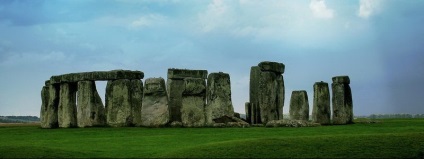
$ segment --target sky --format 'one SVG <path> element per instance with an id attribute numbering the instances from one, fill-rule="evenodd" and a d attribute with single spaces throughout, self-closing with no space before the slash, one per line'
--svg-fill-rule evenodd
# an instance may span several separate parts
<path id="1" fill-rule="evenodd" d="M 0 0 L 0 116 L 11 115 L 26 115 L 39 116 L 41 105 L 41 89 L 45 81 L 53 75 L 57 75 L 76 72 L 103 71 L 118 69 L 139 70 L 145 72 L 145 79 L 153 77 L 167 78 L 167 68 L 196 69 L 204 69 L 210 72 L 225 72 L 230 74 L 233 106 L 236 112 L 244 113 L 244 103 L 249 100 L 249 88 L 250 68 L 262 61 L 272 61 L 284 63 L 286 67 L 284 77 L 286 90 L 284 112 L 288 114 L 291 92 L 295 90 L 306 90 L 309 96 L 310 112 L 312 112 L 313 86 L 314 82 L 323 81 L 331 84 L 332 76 L 347 75 L 351 78 L 354 115 L 364 115 L 390 113 L 403 113 L 420 114 L 424 113 L 424 31 L 424 1 L 418 0 L 269 0 L 84 0 Z M 103 100 L 106 82 L 97 82 L 97 88 Z"/>

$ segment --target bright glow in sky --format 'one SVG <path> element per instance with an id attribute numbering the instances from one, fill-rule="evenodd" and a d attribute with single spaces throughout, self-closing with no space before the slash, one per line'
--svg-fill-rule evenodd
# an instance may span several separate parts
<path id="1" fill-rule="evenodd" d="M 151 77 L 166 77 L 167 68 L 207 69 L 209 73 L 221 71 L 231 74 L 233 104 L 236 112 L 244 113 L 244 103 L 248 101 L 250 68 L 262 61 L 274 61 L 283 63 L 287 66 L 284 74 L 286 90 L 284 113 L 288 113 L 289 99 L 293 90 L 307 90 L 309 97 L 310 105 L 312 109 L 313 83 L 321 80 L 331 84 L 331 77 L 339 75 L 350 75 L 355 115 L 368 115 L 374 113 L 424 113 L 424 44 L 424 0 L 352 0 L 348 1 L 332 0 L 212 0 L 75 0 L 0 0 L 0 115 L 39 115 L 41 104 L 40 92 L 45 80 L 55 75 L 77 72 L 102 71 L 117 69 L 142 70 L 145 74 L 145 79 Z M 98 82 L 98 90 L 104 100 L 105 82 Z"/>

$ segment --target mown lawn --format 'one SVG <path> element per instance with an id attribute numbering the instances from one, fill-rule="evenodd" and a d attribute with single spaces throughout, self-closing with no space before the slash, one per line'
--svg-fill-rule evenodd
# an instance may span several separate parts
<path id="1" fill-rule="evenodd" d="M 0 158 L 8 158 L 12 157 L 25 158 L 37 157 L 60 158 L 83 157 L 98 158 L 147 158 L 151 157 L 155 158 L 162 157 L 168 158 L 181 157 L 185 158 L 190 157 L 196 158 L 205 157 L 209 158 L 216 157 L 256 158 L 260 157 L 269 158 L 286 158 L 290 157 L 299 158 L 411 158 L 424 157 L 424 119 L 387 119 L 373 124 L 359 123 L 351 125 L 296 128 L 267 128 L 261 127 L 239 128 L 109 128 L 42 129 L 33 125 L 0 125 Z"/>

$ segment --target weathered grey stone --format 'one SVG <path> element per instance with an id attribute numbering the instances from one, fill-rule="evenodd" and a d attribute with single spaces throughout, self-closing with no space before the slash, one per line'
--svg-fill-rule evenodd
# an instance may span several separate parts
<path id="1" fill-rule="evenodd" d="M 47 86 L 43 86 L 41 93 L 42 104 L 40 112 L 40 124 L 42 128 L 53 128 L 57 127 L 57 109 L 57 105 L 55 105 L 56 107 L 55 107 L 56 109 L 48 107 L 53 105 L 49 105 L 49 94 L 50 96 L 49 88 L 51 87 Z M 55 114 L 56 116 L 55 121 L 51 121 L 51 113 Z M 57 102 L 56 100 L 56 104 L 57 104 Z"/>
<path id="2" fill-rule="evenodd" d="M 249 102 L 246 102 L 245 105 L 245 109 L 246 121 L 251 124 L 251 117 L 252 113 L 251 115 L 252 112 L 252 108 Z"/>
<path id="3" fill-rule="evenodd" d="M 206 83 L 204 79 L 196 78 L 185 78 L 184 81 L 185 88 L 183 92 L 181 112 L 181 118 L 183 126 L 188 127 L 201 127 L 205 125 L 205 109 L 204 109 L 206 102 Z"/>
<path id="4" fill-rule="evenodd" d="M 278 106 L 277 105 L 277 90 L 278 92 L 277 85 L 278 87 L 277 80 L 277 76 L 275 73 L 271 72 L 261 72 L 260 80 L 259 85 L 260 83 L 258 96 L 259 98 L 259 106 L 260 110 L 261 122 L 266 123 L 269 121 L 274 120 L 278 120 L 279 118 L 279 111 L 280 107 Z"/>
<path id="5" fill-rule="evenodd" d="M 58 119 L 59 127 L 65 128 L 76 127 L 77 127 L 77 121 L 76 114 L 77 116 L 76 101 L 76 91 L 77 93 L 76 84 L 74 83 L 63 83 L 61 84 L 60 85 L 59 106 L 58 113 Z"/>
<path id="6" fill-rule="evenodd" d="M 86 81 L 107 80 L 128 79 L 143 79 L 144 77 L 144 73 L 140 71 L 120 70 L 113 70 L 111 71 L 103 71 L 89 72 L 73 73 L 55 76 L 52 76 L 50 80 L 50 84 L 67 83 L 72 83 L 80 81 Z"/>
<path id="7" fill-rule="evenodd" d="M 315 123 L 303 120 L 288 120 L 285 119 L 281 120 L 277 120 L 269 121 L 266 125 L 266 127 L 313 127 L 320 126 L 320 124 L 319 123 Z"/>
<path id="8" fill-rule="evenodd" d="M 262 123 L 261 121 L 259 105 L 259 101 L 258 97 L 259 93 L 259 82 L 261 71 L 259 67 L 257 66 L 253 66 L 252 68 L 251 66 L 250 77 L 250 85 L 249 96 L 251 111 L 251 115 L 250 120 L 251 118 L 251 124 L 255 124 Z"/>
<path id="9" fill-rule="evenodd" d="M 309 120 L 309 106 L 307 92 L 303 90 L 301 91 L 293 91 L 291 97 L 290 104 L 290 108 L 289 112 L 290 114 L 290 118 L 293 120 L 305 120 L 305 121 Z"/>
<path id="10" fill-rule="evenodd" d="M 56 128 L 59 126 L 58 123 L 58 111 L 59 99 L 60 87 L 57 85 L 49 85 L 48 88 L 48 94 L 47 109 L 45 110 L 45 114 L 41 115 L 41 116 L 45 118 L 40 120 L 42 121 L 41 126 L 43 128 Z"/>
<path id="11" fill-rule="evenodd" d="M 150 78 L 145 80 L 144 94 L 141 115 L 142 126 L 151 127 L 158 127 L 166 125 L 169 121 L 169 116 L 168 99 L 165 84 L 164 78 Z"/>
<path id="12" fill-rule="evenodd" d="M 350 84 L 350 78 L 347 76 L 337 76 L 332 78 L 333 83 L 339 83 Z"/>
<path id="13" fill-rule="evenodd" d="M 171 122 L 176 121 L 181 122 L 181 116 L 182 98 L 182 94 L 185 88 L 184 81 L 185 80 L 177 79 L 167 79 L 167 89 L 169 105 L 170 120 Z"/>
<path id="14" fill-rule="evenodd" d="M 168 69 L 168 73 L 167 78 L 170 79 L 176 79 L 193 78 L 197 78 L 206 79 L 208 75 L 208 74 L 207 70 L 197 70 L 179 69 L 175 69 L 171 68 L 173 69 Z"/>
<path id="15" fill-rule="evenodd" d="M 118 80 L 108 81 L 106 89 L 106 106 L 107 120 L 107 124 L 114 127 L 121 127 L 139 125 L 141 124 L 141 115 L 142 93 L 142 84 L 141 80 L 136 80 L 120 79 Z"/>
<path id="16" fill-rule="evenodd" d="M 77 95 L 78 93 L 77 114 L 77 119 L 78 127 L 104 126 L 106 123 L 106 118 L 105 113 L 104 106 L 100 97 L 97 91 L 96 86 L 94 81 L 81 81 L 79 82 L 78 83 L 78 90 Z"/>
<path id="17" fill-rule="evenodd" d="M 206 122 L 210 125 L 213 121 L 213 119 L 219 118 L 226 115 L 231 117 L 234 113 L 234 109 L 232 104 L 231 95 L 231 85 L 230 78 L 229 74 L 220 72 L 221 73 L 213 73 L 209 74 L 207 82 L 207 104 L 205 110 L 206 108 Z"/>
<path id="18" fill-rule="evenodd" d="M 278 119 L 283 119 L 283 110 L 285 99 L 285 88 L 283 75 L 277 75 L 276 80 L 277 83 L 276 87 L 277 91 L 276 98 L 276 109 L 278 117 Z"/>
<path id="19" fill-rule="evenodd" d="M 262 62 L 260 62 L 258 66 L 259 66 L 262 71 L 269 71 L 274 72 L 278 74 L 283 74 L 285 70 L 285 65 L 281 63 L 266 61 Z"/>
<path id="20" fill-rule="evenodd" d="M 341 83 L 343 82 L 336 82 L 338 83 L 333 82 L 332 85 L 332 94 L 333 114 L 333 124 L 349 124 L 353 123 L 353 106 L 351 89 L 349 85 L 347 82 Z"/>
<path id="21" fill-rule="evenodd" d="M 313 104 L 312 121 L 316 123 L 321 123 L 319 124 L 326 125 L 331 124 L 331 118 L 330 120 L 331 115 L 330 104 L 330 96 L 328 83 L 322 82 L 316 82 L 313 87 L 314 87 L 314 95 Z"/>

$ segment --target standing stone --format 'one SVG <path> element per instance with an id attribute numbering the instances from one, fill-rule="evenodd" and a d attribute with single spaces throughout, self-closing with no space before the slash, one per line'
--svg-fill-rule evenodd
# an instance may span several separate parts
<path id="1" fill-rule="evenodd" d="M 185 88 L 183 94 L 182 101 L 181 114 L 181 118 L 183 126 L 188 127 L 200 127 L 205 125 L 205 108 L 204 110 L 206 99 L 206 83 L 204 79 L 196 78 L 185 78 L 184 81 Z"/>
<path id="2" fill-rule="evenodd" d="M 96 89 L 96 86 L 94 81 L 82 81 L 78 82 L 78 92 L 77 115 L 78 127 L 104 126 L 106 122 L 106 117 L 104 111 L 104 106 L 100 97 Z"/>
<path id="3" fill-rule="evenodd" d="M 76 92 L 77 92 L 75 83 L 61 83 L 60 85 L 59 106 L 58 113 L 58 117 L 59 127 L 65 128 L 76 127 L 77 127 L 77 120 L 76 115 L 77 117 L 76 100 Z"/>
<path id="4" fill-rule="evenodd" d="M 184 81 L 185 80 L 179 79 L 167 79 L 167 90 L 169 101 L 169 105 L 170 121 L 176 121 L 181 122 L 181 116 L 182 98 L 182 94 L 185 88 Z"/>
<path id="5" fill-rule="evenodd" d="M 119 127 L 132 126 L 141 124 L 141 114 L 142 92 L 142 85 L 141 80 L 136 80 L 120 79 L 118 80 L 108 81 L 106 89 L 106 104 L 107 124 L 114 127 Z"/>
<path id="6" fill-rule="evenodd" d="M 307 92 L 303 90 L 301 91 L 293 91 L 291 97 L 290 104 L 290 108 L 289 112 L 290 114 L 290 118 L 293 120 L 305 120 L 305 121 L 309 120 L 309 106 Z"/>
<path id="7" fill-rule="evenodd" d="M 250 84 L 249 97 L 251 110 L 251 122 L 249 123 L 256 124 L 261 123 L 260 111 L 258 108 L 259 102 L 258 98 L 259 90 L 259 80 L 261 71 L 259 67 L 257 66 L 253 66 L 252 68 L 251 66 L 250 77 Z"/>
<path id="8" fill-rule="evenodd" d="M 42 128 L 57 128 L 58 126 L 58 118 L 57 116 L 59 96 L 59 88 L 56 86 L 52 85 L 51 86 L 49 81 L 46 81 L 45 87 L 44 85 L 41 92 L 42 104 L 40 114 L 40 124 Z"/>
<path id="9" fill-rule="evenodd" d="M 151 127 L 158 127 L 166 125 L 169 121 L 169 116 L 168 99 L 165 84 L 164 78 L 150 78 L 145 80 L 144 94 L 142 106 L 141 116 L 142 126 Z"/>
<path id="10" fill-rule="evenodd" d="M 331 115 L 330 104 L 330 97 L 328 83 L 322 82 L 316 82 L 313 87 L 314 88 L 314 92 L 313 107 L 312 118 L 313 122 L 323 124 L 321 125 L 326 125 L 331 124 L 331 118 L 330 120 Z"/>
<path id="11" fill-rule="evenodd" d="M 247 123 L 251 124 L 251 116 L 252 110 L 251 106 L 249 102 L 246 102 L 245 105 L 245 109 L 246 119 Z"/>
<path id="12" fill-rule="evenodd" d="M 353 106 L 351 89 L 349 85 L 350 84 L 350 80 L 348 76 L 337 76 L 332 78 L 333 81 L 332 86 L 332 92 L 333 114 L 333 124 L 349 124 L 353 123 Z"/>
<path id="13" fill-rule="evenodd" d="M 259 105 L 261 117 L 261 121 L 266 124 L 268 121 L 277 120 L 279 119 L 279 113 L 277 107 L 277 85 L 276 76 L 277 75 L 272 72 L 261 72 L 260 80 L 259 93 Z"/>
<path id="14" fill-rule="evenodd" d="M 209 74 L 207 82 L 207 94 L 206 117 L 206 121 L 208 124 L 212 124 L 213 120 L 224 116 L 233 116 L 234 114 L 234 109 L 232 104 L 231 95 L 231 85 L 230 78 L 229 74 L 220 72 L 221 73 L 213 73 Z"/>
<path id="15" fill-rule="evenodd" d="M 277 83 L 276 90 L 277 88 L 276 103 L 276 109 L 278 117 L 279 120 L 283 119 L 283 110 L 285 99 L 285 88 L 283 75 L 277 75 L 276 81 Z"/>

